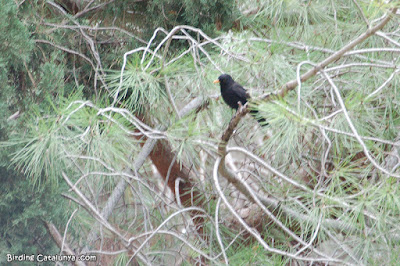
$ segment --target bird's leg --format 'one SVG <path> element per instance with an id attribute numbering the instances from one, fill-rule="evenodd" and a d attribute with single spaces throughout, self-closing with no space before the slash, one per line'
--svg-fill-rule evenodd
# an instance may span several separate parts
<path id="1" fill-rule="evenodd" d="M 238 109 L 236 109 L 240 112 L 244 111 L 242 110 L 246 108 L 247 108 L 247 104 L 249 103 L 247 103 L 244 105 L 242 105 L 241 101 L 238 101 Z"/>
<path id="2" fill-rule="evenodd" d="M 237 111 L 239 111 L 240 112 L 242 108 L 243 107 L 241 102 L 239 101 L 237 102 L 238 106 Z"/>

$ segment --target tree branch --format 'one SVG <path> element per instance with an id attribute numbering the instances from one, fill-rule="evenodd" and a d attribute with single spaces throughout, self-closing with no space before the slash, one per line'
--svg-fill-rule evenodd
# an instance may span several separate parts
<path id="1" fill-rule="evenodd" d="M 43 221 L 44 224 L 48 232 L 52 237 L 55 242 L 60 249 L 62 249 L 62 252 L 67 255 L 75 256 L 76 258 L 76 255 L 72 250 L 67 243 L 63 242 L 63 238 L 60 233 L 57 229 L 55 225 L 52 223 L 47 221 Z M 85 266 L 86 264 L 81 261 L 77 260 L 74 263 L 74 265 L 79 266 Z"/>
<path id="2" fill-rule="evenodd" d="M 302 83 L 303 82 L 309 79 L 317 74 L 320 70 L 324 68 L 329 64 L 339 59 L 347 52 L 374 34 L 385 26 L 390 20 L 395 13 L 396 15 L 397 8 L 393 8 L 380 23 L 373 27 L 369 29 L 354 40 L 346 45 L 341 49 L 330 56 L 302 75 L 300 79 Z M 298 80 L 296 79 L 286 83 L 281 90 L 276 94 L 283 98 L 288 92 L 292 90 L 298 86 Z"/>

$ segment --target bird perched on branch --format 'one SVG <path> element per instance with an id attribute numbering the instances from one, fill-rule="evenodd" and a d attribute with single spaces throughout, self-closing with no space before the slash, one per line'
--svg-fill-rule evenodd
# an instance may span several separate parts
<path id="1" fill-rule="evenodd" d="M 239 83 L 235 82 L 231 76 L 227 74 L 224 74 L 219 76 L 217 80 L 213 81 L 220 84 L 221 92 L 222 97 L 226 104 L 233 109 L 237 110 L 239 106 L 238 101 L 243 105 L 245 105 L 250 96 L 243 87 Z M 268 125 L 264 118 L 258 117 L 258 110 L 251 110 L 250 113 L 262 126 Z"/>

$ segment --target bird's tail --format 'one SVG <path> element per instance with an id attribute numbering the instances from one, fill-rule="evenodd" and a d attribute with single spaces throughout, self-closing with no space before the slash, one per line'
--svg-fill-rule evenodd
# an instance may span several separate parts
<path id="1" fill-rule="evenodd" d="M 260 116 L 259 111 L 254 109 L 250 110 L 250 115 L 251 115 L 257 120 L 260 125 L 261 126 L 263 127 L 268 125 L 268 124 L 264 118 Z"/>

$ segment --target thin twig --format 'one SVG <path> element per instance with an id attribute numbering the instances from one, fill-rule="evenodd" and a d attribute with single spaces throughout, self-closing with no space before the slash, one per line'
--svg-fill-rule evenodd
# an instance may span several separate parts
<path id="1" fill-rule="evenodd" d="M 396 12 L 398 8 L 393 8 L 384 18 L 380 23 L 373 27 L 369 29 L 358 37 L 343 47 L 338 51 L 321 62 L 301 76 L 301 81 L 303 82 L 314 76 L 318 72 L 323 69 L 329 64 L 339 59 L 345 54 L 352 54 L 350 50 L 363 41 L 374 34 L 385 26 Z M 276 94 L 280 96 L 280 97 L 284 97 L 287 93 L 297 87 L 298 83 L 297 79 L 295 79 L 286 83 L 281 90 L 279 90 Z"/>
<path id="2" fill-rule="evenodd" d="M 306 257 L 302 257 L 274 248 L 270 247 L 264 240 L 258 232 L 253 228 L 249 227 L 242 217 L 237 213 L 233 207 L 228 201 L 223 193 L 218 180 L 218 174 L 222 161 L 220 157 L 218 157 L 215 162 L 213 170 L 213 176 L 214 184 L 220 197 L 228 208 L 230 212 L 234 215 L 236 219 L 257 241 L 259 243 L 268 251 L 274 253 L 292 258 L 297 260 L 315 262 L 319 261 L 332 262 L 340 262 L 346 264 L 346 262 L 334 259 L 318 258 Z"/>
<path id="3" fill-rule="evenodd" d="M 370 153 L 364 142 L 358 133 L 348 113 L 345 105 L 338 89 L 335 84 L 332 80 L 325 72 L 326 71 L 321 70 L 321 72 L 328 81 L 329 83 L 332 87 L 336 95 L 336 97 L 343 111 L 343 113 L 346 119 L 349 126 L 355 137 L 362 147 L 365 155 L 374 166 L 387 175 L 392 176 L 400 179 L 400 175 L 393 173 L 390 172 L 386 169 L 379 165 Z"/>

